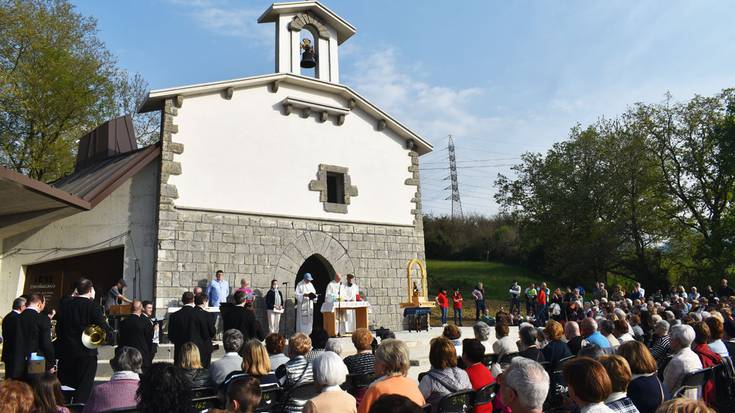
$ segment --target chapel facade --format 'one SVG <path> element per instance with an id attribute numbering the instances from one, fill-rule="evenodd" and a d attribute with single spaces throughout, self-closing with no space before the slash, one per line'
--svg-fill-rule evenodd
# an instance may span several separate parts
<path id="1" fill-rule="evenodd" d="M 293 289 L 307 271 L 312 274 L 317 292 L 322 293 L 336 272 L 355 274 L 362 293 L 372 305 L 371 322 L 378 326 L 400 328 L 402 318 L 399 304 L 407 295 L 404 275 L 410 259 L 425 259 L 419 180 L 419 156 L 432 150 L 426 141 L 339 81 L 339 46 L 355 33 L 355 28 L 318 2 L 274 3 L 258 20 L 276 25 L 276 74 L 154 91 L 140 110 L 162 110 L 160 189 L 155 294 L 157 308 L 176 304 L 182 292 L 220 268 L 235 288 L 243 276 L 263 296 L 273 278 L 285 284 L 285 299 L 292 302 Z M 301 71 L 303 38 L 311 40 L 317 59 L 312 77 Z M 280 331 L 293 331 L 293 311 L 287 311 Z"/>

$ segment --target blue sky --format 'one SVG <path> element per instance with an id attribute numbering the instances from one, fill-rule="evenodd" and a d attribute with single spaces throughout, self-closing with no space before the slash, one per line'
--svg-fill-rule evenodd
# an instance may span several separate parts
<path id="1" fill-rule="evenodd" d="M 542 152 L 566 136 L 572 125 L 590 123 L 603 116 L 614 117 L 634 102 L 660 102 L 668 90 L 677 101 L 691 98 L 694 94 L 711 95 L 726 87 L 735 87 L 735 8 L 730 1 L 529 1 L 494 1 L 376 0 L 364 1 L 326 0 L 322 3 L 357 27 L 357 34 L 341 46 L 341 79 L 433 143 L 436 151 L 422 158 L 422 186 L 425 212 L 441 214 L 450 212 L 447 190 L 447 135 L 454 135 L 459 163 L 459 182 L 464 211 L 494 215 L 499 209 L 492 199 L 496 174 L 505 173 L 524 151 Z M 72 0 L 82 14 L 97 18 L 100 37 L 125 69 L 143 74 L 153 89 L 269 73 L 274 71 L 274 25 L 258 25 L 255 20 L 272 2 L 221 0 L 136 0 L 120 1 Z"/>

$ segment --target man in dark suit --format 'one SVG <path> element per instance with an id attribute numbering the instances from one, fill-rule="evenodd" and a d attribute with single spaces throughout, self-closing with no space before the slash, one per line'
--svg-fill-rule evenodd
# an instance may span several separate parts
<path id="1" fill-rule="evenodd" d="M 208 348 L 211 356 L 211 340 L 214 334 L 214 326 L 210 327 L 205 318 L 201 316 L 195 308 L 195 298 L 193 292 L 185 292 L 182 296 L 183 307 L 170 315 L 168 325 L 168 333 L 169 339 L 174 345 L 174 359 L 177 363 L 180 359 L 181 347 L 188 342 L 194 343 L 200 350 L 200 355 Z"/>
<path id="2" fill-rule="evenodd" d="M 242 333 L 245 341 L 254 338 L 258 338 L 258 334 L 256 324 L 256 320 L 253 311 L 245 307 L 246 297 L 245 293 L 242 291 L 236 291 L 233 297 L 235 302 L 235 305 L 226 310 L 222 315 L 223 319 L 223 331 L 226 331 L 230 329 L 237 329 Z"/>
<path id="3" fill-rule="evenodd" d="M 45 358 L 46 366 L 46 371 L 54 371 L 56 362 L 54 348 L 51 341 L 51 325 L 49 316 L 43 313 L 45 306 L 45 299 L 42 295 L 34 294 L 28 298 L 26 309 L 19 315 L 16 341 L 16 349 L 14 361 L 15 374 L 22 376 L 27 372 L 27 363 L 32 352 Z"/>
<path id="4" fill-rule="evenodd" d="M 120 325 L 118 347 L 128 346 L 137 349 L 141 354 L 143 363 L 142 366 L 144 371 L 148 369 L 152 363 L 153 349 L 153 326 L 149 319 L 143 315 L 143 309 L 142 302 L 134 299 L 131 305 L 132 309 L 132 314 L 124 319 Z"/>
<path id="5" fill-rule="evenodd" d="M 56 331 L 58 339 L 59 361 L 59 378 L 62 384 L 74 388 L 74 401 L 80 403 L 86 402 L 91 392 L 93 386 L 97 368 L 97 349 L 87 348 L 82 342 L 83 331 L 89 326 L 93 324 L 103 328 L 108 334 L 112 333 L 112 329 L 105 320 L 100 306 L 94 302 L 95 292 L 91 279 L 82 278 L 77 281 L 75 292 L 70 296 L 62 299 L 57 317 Z"/>
<path id="6" fill-rule="evenodd" d="M 18 378 L 22 376 L 22 371 L 16 370 L 16 353 L 21 350 L 17 346 L 19 318 L 21 314 L 26 308 L 26 298 L 22 297 L 18 297 L 13 302 L 12 311 L 5 316 L 2 321 L 3 344 L 2 355 L 2 360 L 5 365 L 5 378 Z"/>
<path id="7" fill-rule="evenodd" d="M 199 322 L 203 324 L 205 335 L 204 333 L 203 347 L 199 347 L 200 351 L 200 356 L 202 364 L 205 368 L 209 367 L 213 350 L 212 340 L 216 333 L 216 315 L 207 311 L 208 303 L 208 297 L 205 293 L 195 297 L 195 313 Z"/>

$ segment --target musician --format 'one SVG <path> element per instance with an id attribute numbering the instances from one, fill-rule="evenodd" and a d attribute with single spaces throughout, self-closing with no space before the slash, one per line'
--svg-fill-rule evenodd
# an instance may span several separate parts
<path id="1" fill-rule="evenodd" d="M 22 377 L 27 373 L 28 363 L 31 353 L 34 353 L 45 358 L 46 366 L 46 370 L 53 372 L 55 368 L 56 361 L 54 349 L 51 340 L 51 325 L 49 316 L 43 313 L 46 304 L 44 296 L 37 294 L 33 294 L 28 298 L 26 309 L 19 315 L 16 333 L 17 332 L 14 362 L 14 369 L 13 376 L 18 377 Z"/>
<path id="2" fill-rule="evenodd" d="M 213 351 L 212 339 L 213 339 L 216 333 L 216 315 L 207 311 L 208 303 L 208 297 L 205 293 L 195 297 L 195 314 L 206 327 L 206 331 L 210 339 L 204 340 L 204 347 L 199 347 L 200 357 L 203 367 L 208 368 L 211 361 L 211 355 Z"/>
<path id="3" fill-rule="evenodd" d="M 181 347 L 188 342 L 193 342 L 199 349 L 210 348 L 213 334 L 203 317 L 198 316 L 195 310 L 194 294 L 191 292 L 185 292 L 182 296 L 183 307 L 170 315 L 168 323 L 168 333 L 169 339 L 174 345 L 174 357 L 175 363 L 179 362 L 181 355 Z"/>
<path id="4" fill-rule="evenodd" d="M 111 305 L 116 305 L 126 303 L 132 303 L 132 300 L 123 295 L 123 291 L 126 286 L 126 282 L 122 278 L 117 281 L 116 285 L 111 288 L 108 292 L 105 301 L 105 309 L 108 313 Z"/>
<path id="5" fill-rule="evenodd" d="M 153 336 L 152 340 L 153 344 L 152 358 L 157 353 L 157 349 L 159 342 L 159 326 L 158 319 L 155 317 L 153 303 L 147 300 L 142 302 L 143 310 L 142 316 L 152 324 L 153 328 Z"/>
<path id="6" fill-rule="evenodd" d="M 258 338 L 258 333 L 256 327 L 256 320 L 253 311 L 245 307 L 247 299 L 245 292 L 237 290 L 233 296 L 235 304 L 222 315 L 223 321 L 223 330 L 236 329 L 240 331 L 243 335 L 245 342 L 253 338 Z"/>
<path id="7" fill-rule="evenodd" d="M 83 403 L 87 401 L 94 383 L 97 368 L 98 354 L 97 349 L 89 349 L 82 344 L 82 335 L 84 330 L 91 325 L 96 325 L 104 329 L 110 335 L 113 330 L 105 320 L 100 306 L 95 303 L 95 290 L 91 280 L 81 277 L 76 284 L 75 294 L 62 299 L 57 317 L 56 333 L 58 338 L 59 362 L 59 378 L 62 384 L 76 389 L 74 393 L 75 402 Z"/>
<path id="8" fill-rule="evenodd" d="M 317 299 L 317 294 L 312 282 L 314 277 L 309 273 L 305 273 L 302 281 L 297 284 L 295 291 L 296 303 L 296 318 L 297 322 L 296 327 L 296 331 L 309 335 L 312 333 L 313 321 L 314 303 Z"/>
<path id="9" fill-rule="evenodd" d="M 134 299 L 131 305 L 132 313 L 121 322 L 119 330 L 119 334 L 118 349 L 127 346 L 137 349 L 141 353 L 143 370 L 146 370 L 151 365 L 153 356 L 153 326 L 149 319 L 143 313 L 143 309 L 142 302 Z"/>
<path id="10" fill-rule="evenodd" d="M 17 342 L 19 334 L 18 330 L 20 315 L 26 309 L 26 297 L 18 297 L 13 302 L 11 312 L 6 315 L 2 321 L 3 342 L 2 359 L 5 365 L 5 378 L 19 378 L 24 374 L 20 369 L 16 370 L 16 361 L 17 353 L 21 352 L 21 348 L 19 347 Z"/>

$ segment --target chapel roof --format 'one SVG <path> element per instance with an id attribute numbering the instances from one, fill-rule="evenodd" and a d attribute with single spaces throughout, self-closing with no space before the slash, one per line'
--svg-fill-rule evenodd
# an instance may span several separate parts
<path id="1" fill-rule="evenodd" d="M 139 112 L 143 113 L 161 109 L 165 100 L 180 96 L 183 97 L 219 93 L 230 88 L 236 90 L 282 82 L 333 94 L 354 101 L 355 105 L 363 110 L 369 115 L 379 120 L 385 121 L 385 125 L 400 137 L 415 144 L 415 149 L 421 156 L 433 150 L 432 145 L 427 141 L 394 118 L 347 86 L 324 81 L 304 76 L 286 73 L 271 74 L 183 86 L 150 91 L 148 96 L 139 108 Z"/>

